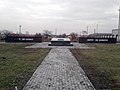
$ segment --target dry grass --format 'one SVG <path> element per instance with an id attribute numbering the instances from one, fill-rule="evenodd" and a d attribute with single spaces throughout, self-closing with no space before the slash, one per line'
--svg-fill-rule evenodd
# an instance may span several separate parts
<path id="1" fill-rule="evenodd" d="M 93 45 L 97 48 L 93 50 L 85 50 L 75 49 L 71 49 L 71 51 L 77 59 L 80 64 L 96 88 L 96 89 L 100 90 L 98 89 L 107 89 L 120 90 L 120 45 L 110 44 L 95 44 Z"/>
<path id="2" fill-rule="evenodd" d="M 0 44 L 0 90 L 2 89 L 3 90 L 11 90 L 9 89 L 13 90 L 15 86 L 18 86 L 18 89 L 21 89 L 26 83 L 38 66 L 42 61 L 49 51 L 51 49 L 26 49 L 23 47 L 30 45 L 28 44 Z"/>

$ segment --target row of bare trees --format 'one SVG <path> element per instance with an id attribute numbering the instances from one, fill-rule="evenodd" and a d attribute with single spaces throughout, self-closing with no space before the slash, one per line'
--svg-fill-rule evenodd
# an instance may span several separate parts
<path id="1" fill-rule="evenodd" d="M 55 36 L 54 34 L 53 36 L 53 32 L 48 30 L 43 30 L 43 34 L 41 35 L 41 33 L 37 33 L 35 34 L 41 36 L 42 36 L 45 41 L 46 39 L 46 41 L 51 39 L 51 38 Z M 56 37 L 61 38 L 65 38 L 69 36 L 70 36 L 71 40 L 73 40 L 73 41 L 77 39 L 78 35 L 79 34 L 73 32 L 71 33 L 69 34 L 71 35 L 66 35 L 65 33 L 58 35 L 56 35 Z M 3 40 L 4 40 L 4 38 L 8 35 L 12 34 L 14 33 L 8 30 L 1 30 L 0 33 L 0 41 Z"/>
<path id="2" fill-rule="evenodd" d="M 51 34 L 54 32 L 48 30 L 44 30 L 43 33 L 43 39 L 46 41 L 51 39 L 52 37 L 63 38 L 69 37 L 72 41 L 77 41 L 78 37 L 78 33 L 73 32 L 69 34 L 71 35 L 64 34 L 66 33 L 64 33 L 59 35 L 55 35 Z"/>

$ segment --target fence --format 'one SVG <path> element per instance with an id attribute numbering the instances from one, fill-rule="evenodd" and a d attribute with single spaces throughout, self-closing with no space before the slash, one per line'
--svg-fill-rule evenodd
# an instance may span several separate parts
<path id="1" fill-rule="evenodd" d="M 42 42 L 42 36 L 30 35 L 8 35 L 7 37 L 6 35 L 5 42 Z"/>

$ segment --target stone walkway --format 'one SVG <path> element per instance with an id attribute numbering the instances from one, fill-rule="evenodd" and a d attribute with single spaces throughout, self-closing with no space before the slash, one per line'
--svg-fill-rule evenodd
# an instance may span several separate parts
<path id="1" fill-rule="evenodd" d="M 95 89 L 87 77 L 82 69 L 79 65 L 77 61 L 70 51 L 69 49 L 65 48 L 53 48 L 46 57 L 41 64 L 34 73 L 33 75 L 27 83 L 23 89 L 24 90 L 95 90 Z"/>

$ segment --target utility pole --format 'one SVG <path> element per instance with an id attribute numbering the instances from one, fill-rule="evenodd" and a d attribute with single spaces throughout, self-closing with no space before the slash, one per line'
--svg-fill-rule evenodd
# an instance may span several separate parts
<path id="1" fill-rule="evenodd" d="M 87 25 L 87 36 L 88 34 L 89 27 Z"/>
<path id="2" fill-rule="evenodd" d="M 19 25 L 19 34 L 23 34 L 21 32 L 22 25 Z"/>
<path id="3" fill-rule="evenodd" d="M 96 31 L 98 34 L 98 23 L 96 29 L 97 27 L 97 31 Z"/>
<path id="4" fill-rule="evenodd" d="M 94 35 L 96 32 L 95 27 L 94 29 Z"/>
<path id="5" fill-rule="evenodd" d="M 118 28 L 118 42 L 120 42 L 120 7 L 119 9 L 119 17 Z"/>
<path id="6" fill-rule="evenodd" d="M 55 37 L 57 34 L 57 28 L 55 28 Z"/>

